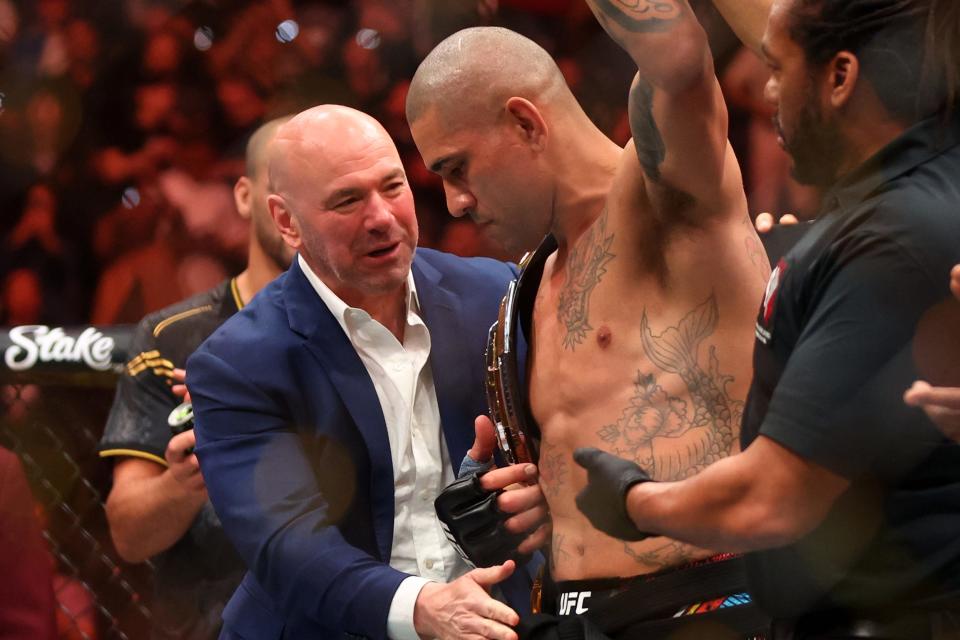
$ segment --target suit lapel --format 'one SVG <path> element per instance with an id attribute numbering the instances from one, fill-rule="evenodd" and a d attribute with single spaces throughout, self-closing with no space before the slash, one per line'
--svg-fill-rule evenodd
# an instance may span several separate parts
<path id="1" fill-rule="evenodd" d="M 427 262 L 419 259 L 413 263 L 413 274 L 424 320 L 430 330 L 431 342 L 430 361 L 440 414 L 441 422 L 453 469 L 457 473 L 462 458 L 473 442 L 473 416 L 465 415 L 461 407 L 471 405 L 464 398 L 474 396 L 476 392 L 469 374 L 469 351 L 464 344 L 465 331 L 459 297 L 442 284 L 442 274 Z"/>
<path id="2" fill-rule="evenodd" d="M 283 294 L 291 329 L 304 337 L 306 349 L 318 360 L 343 402 L 365 442 L 370 463 L 370 506 L 376 531 L 376 537 L 382 560 L 388 563 L 391 554 L 394 519 L 394 487 L 392 461 L 388 435 L 380 403 L 373 383 L 365 367 L 337 320 L 322 301 L 299 267 L 298 261 L 294 259 L 285 281 Z M 320 415 L 319 421 L 329 419 Z"/>

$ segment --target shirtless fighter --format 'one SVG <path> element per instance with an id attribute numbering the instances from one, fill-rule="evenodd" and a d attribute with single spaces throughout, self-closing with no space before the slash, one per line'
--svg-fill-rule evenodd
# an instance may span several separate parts
<path id="1" fill-rule="evenodd" d="M 541 433 L 539 474 L 554 526 L 549 561 L 555 592 L 545 591 L 544 608 L 562 614 L 585 613 L 612 636 L 653 638 L 685 625 L 728 619 L 721 606 L 746 601 L 738 562 L 717 560 L 712 552 L 660 537 L 628 544 L 596 531 L 577 509 L 573 499 L 585 483 L 585 472 L 571 460 L 576 447 L 594 446 L 639 463 L 657 479 L 681 479 L 736 451 L 742 407 L 750 383 L 754 320 L 770 269 L 748 215 L 739 167 L 727 140 L 727 114 L 704 33 L 686 0 L 590 0 L 589 5 L 611 37 L 628 52 L 640 70 L 630 90 L 629 113 L 634 140 L 621 149 L 596 128 L 578 104 L 550 56 L 530 39 L 500 28 L 477 28 L 460 31 L 439 44 L 420 65 L 408 94 L 407 113 L 413 136 L 427 166 L 443 178 L 448 207 L 453 216 L 470 215 L 491 238 L 514 250 L 529 249 L 549 232 L 559 247 L 547 258 L 534 303 L 528 362 L 530 408 Z M 673 618 L 679 610 L 719 609 L 702 616 Z M 625 609 L 654 622 L 617 621 Z M 675 583 L 683 585 L 682 591 L 664 600 Z M 738 625 L 743 639 L 754 619 Z"/>

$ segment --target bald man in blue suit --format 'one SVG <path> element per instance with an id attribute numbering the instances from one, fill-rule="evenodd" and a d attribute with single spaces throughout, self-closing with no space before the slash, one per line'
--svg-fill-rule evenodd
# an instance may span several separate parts
<path id="1" fill-rule="evenodd" d="M 529 607 L 530 573 L 511 562 L 469 572 L 442 537 L 431 506 L 437 491 L 448 481 L 473 440 L 473 417 L 485 412 L 483 356 L 486 334 L 514 268 L 492 260 L 461 258 L 417 247 L 417 226 L 412 197 L 396 150 L 385 130 L 369 116 L 345 107 L 322 106 L 300 114 L 279 130 L 270 148 L 270 210 L 287 243 L 299 252 L 293 266 L 207 340 L 188 362 L 188 383 L 196 414 L 197 453 L 211 500 L 226 531 L 251 570 L 224 612 L 223 638 L 491 638 L 515 640 L 514 626 Z M 489 591 L 501 592 L 508 604 L 491 597 Z"/>

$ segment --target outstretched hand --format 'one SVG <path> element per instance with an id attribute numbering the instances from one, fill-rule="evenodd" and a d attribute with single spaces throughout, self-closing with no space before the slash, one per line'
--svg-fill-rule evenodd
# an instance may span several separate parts
<path id="1" fill-rule="evenodd" d="M 509 578 L 516 568 L 515 561 L 509 560 L 501 565 L 473 570 L 448 584 L 428 583 L 420 591 L 414 609 L 414 625 L 417 633 L 424 637 L 437 638 L 441 640 L 474 639 L 517 640 L 517 634 L 511 627 L 519 623 L 519 615 L 505 604 L 490 596 L 489 591 L 491 587 Z"/>
<path id="2" fill-rule="evenodd" d="M 652 481 L 649 475 L 634 463 L 593 447 L 576 449 L 573 456 L 576 463 L 588 471 L 588 480 L 586 485 L 576 498 L 577 506 L 597 529 L 615 538 L 630 541 L 639 541 L 656 534 L 643 532 L 638 529 L 627 512 L 626 501 L 627 494 L 631 487 L 639 483 Z"/>
<path id="3" fill-rule="evenodd" d="M 960 388 L 954 387 L 935 387 L 924 381 L 917 381 L 904 393 L 904 400 L 908 405 L 922 408 L 927 415 L 949 438 L 960 441 Z M 956 299 L 960 300 L 960 265 L 956 265 L 951 271 L 950 289 Z"/>

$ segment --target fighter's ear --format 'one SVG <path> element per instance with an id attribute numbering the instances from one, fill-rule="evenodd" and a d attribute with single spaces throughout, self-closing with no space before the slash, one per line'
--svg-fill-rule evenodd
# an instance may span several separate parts
<path id="1" fill-rule="evenodd" d="M 295 250 L 299 250 L 302 243 L 301 236 L 298 225 L 284 198 L 277 194 L 270 194 L 267 198 L 267 205 L 274 222 L 287 245 Z"/>
<path id="2" fill-rule="evenodd" d="M 512 97 L 507 100 L 505 105 L 507 115 L 516 131 L 522 140 L 533 147 L 537 151 L 541 151 L 546 148 L 548 127 L 539 109 L 527 99 L 519 97 Z"/>
<path id="3" fill-rule="evenodd" d="M 825 79 L 830 103 L 834 108 L 841 108 L 849 102 L 857 85 L 859 78 L 859 61 L 856 55 L 848 51 L 839 51 L 828 64 L 827 75 Z"/>
<path id="4" fill-rule="evenodd" d="M 250 179 L 246 176 L 241 176 L 234 185 L 233 193 L 236 207 L 241 217 L 245 219 L 250 219 L 252 208 L 252 185 Z"/>

